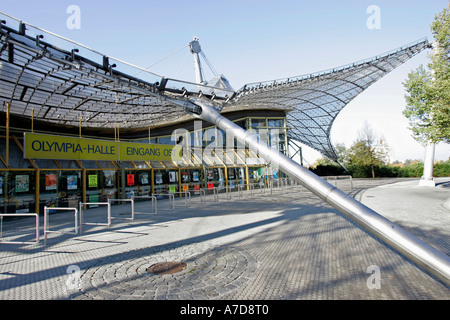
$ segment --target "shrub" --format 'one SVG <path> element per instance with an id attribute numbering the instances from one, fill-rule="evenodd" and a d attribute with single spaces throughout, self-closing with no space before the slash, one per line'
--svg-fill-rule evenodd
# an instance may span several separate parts
<path id="1" fill-rule="evenodd" d="M 313 168 L 308 169 L 320 176 L 347 175 L 351 175 L 355 178 L 372 178 L 371 166 L 366 166 L 350 165 L 347 170 L 336 164 L 320 164 Z M 376 177 L 413 177 L 420 178 L 423 174 L 424 164 L 421 162 L 415 162 L 411 164 L 403 166 L 403 167 L 391 165 L 375 166 L 374 168 Z M 450 160 L 446 161 L 440 161 L 435 163 L 434 168 L 434 177 L 450 177 Z"/>

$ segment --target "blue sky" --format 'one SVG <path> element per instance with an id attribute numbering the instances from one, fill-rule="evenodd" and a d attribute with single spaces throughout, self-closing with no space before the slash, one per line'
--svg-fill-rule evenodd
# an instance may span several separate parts
<path id="1" fill-rule="evenodd" d="M 145 68 L 182 48 L 187 47 L 152 67 L 151 71 L 169 77 L 194 81 L 193 61 L 187 46 L 194 36 L 198 36 L 204 52 L 216 71 L 226 76 L 234 88 L 238 89 L 247 83 L 290 77 L 319 71 L 343 65 L 374 56 L 425 37 L 432 40 L 429 27 L 435 15 L 448 5 L 448 0 L 405 0 L 289 1 L 242 0 L 238 1 L 139 1 L 135 0 L 121 1 L 78 0 L 62 1 L 34 1 L 25 0 L 18 2 L 10 1 L 1 5 L 0 10 L 8 14 L 86 45 L 109 56 L 113 56 Z M 332 141 L 345 143 L 348 148 L 356 138 L 359 129 L 366 120 L 375 132 L 384 136 L 391 148 L 391 160 L 423 159 L 425 149 L 412 139 L 407 120 L 402 114 L 405 104 L 403 82 L 410 71 L 427 62 L 427 52 L 423 52 L 385 77 L 358 97 L 343 110 L 336 120 L 332 132 Z M 70 15 L 66 11 L 69 5 L 76 5 L 81 9 L 79 29 L 68 29 L 66 22 Z M 371 5 L 376 5 L 380 10 L 380 29 L 368 29 L 366 22 L 371 16 L 366 9 Z M 436 148 L 436 160 L 447 160 L 450 156 L 450 145 L 440 143 Z M 305 148 L 304 153 L 307 163 L 312 163 L 320 155 Z"/>

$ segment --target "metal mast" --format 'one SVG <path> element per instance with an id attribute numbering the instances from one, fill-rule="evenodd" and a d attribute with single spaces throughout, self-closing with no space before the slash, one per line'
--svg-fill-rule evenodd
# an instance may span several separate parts
<path id="1" fill-rule="evenodd" d="M 199 100 L 192 102 L 183 102 L 184 108 L 200 119 L 215 125 L 242 143 L 255 151 L 268 162 L 278 163 L 279 168 L 310 191 L 353 221 L 401 253 L 448 285 L 450 281 L 450 257 L 427 244 L 359 202 L 276 150 L 272 148 L 251 134 L 224 117 L 210 104 Z"/>
<path id="2" fill-rule="evenodd" d="M 201 47 L 198 38 L 194 37 L 193 42 L 192 40 L 189 44 L 190 50 L 193 55 L 194 59 L 194 65 L 196 78 L 196 82 L 199 84 L 203 84 L 204 82 L 202 69 L 201 64 L 199 57 L 199 53 L 201 52 Z"/>

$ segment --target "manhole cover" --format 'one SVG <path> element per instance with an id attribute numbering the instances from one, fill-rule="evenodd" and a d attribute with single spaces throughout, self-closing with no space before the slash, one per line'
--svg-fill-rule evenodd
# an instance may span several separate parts
<path id="1" fill-rule="evenodd" d="M 105 299 L 109 300 L 120 299 L 143 299 L 165 300 L 169 299 L 192 300 L 200 297 L 204 299 L 216 299 L 235 290 L 248 281 L 254 276 L 258 265 L 257 260 L 248 252 L 231 246 L 221 247 L 216 247 L 208 243 L 195 244 L 172 247 L 165 247 L 160 250 L 153 249 L 142 249 L 124 253 L 120 260 L 112 256 L 88 268 L 81 276 L 81 292 L 75 292 L 71 299 Z"/>
<path id="2" fill-rule="evenodd" d="M 171 274 L 179 272 L 187 268 L 187 264 L 182 262 L 164 262 L 160 263 L 157 263 L 152 265 L 146 269 L 146 271 L 152 274 L 161 275 Z"/>

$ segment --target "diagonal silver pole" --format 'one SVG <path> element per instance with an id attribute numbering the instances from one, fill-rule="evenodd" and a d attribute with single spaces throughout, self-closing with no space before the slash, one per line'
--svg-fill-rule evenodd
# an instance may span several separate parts
<path id="1" fill-rule="evenodd" d="M 441 252 L 415 237 L 399 226 L 385 218 L 327 182 L 283 154 L 272 148 L 226 118 L 219 113 L 213 106 L 199 100 L 194 103 L 183 102 L 183 107 L 200 119 L 215 125 L 234 137 L 241 143 L 258 152 L 259 156 L 269 162 L 278 163 L 280 169 L 293 179 L 353 221 L 375 236 L 446 284 L 450 286 L 450 258 Z"/>

